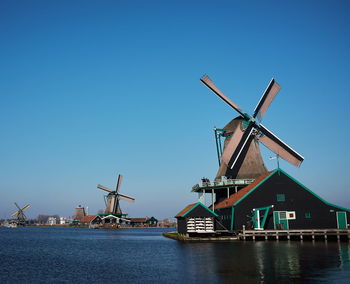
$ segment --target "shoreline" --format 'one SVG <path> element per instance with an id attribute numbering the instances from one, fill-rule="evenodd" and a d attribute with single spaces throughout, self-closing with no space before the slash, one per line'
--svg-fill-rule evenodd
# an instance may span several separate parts
<path id="1" fill-rule="evenodd" d="M 223 242 L 240 241 L 238 237 L 234 236 L 230 236 L 212 237 L 188 237 L 184 235 L 180 234 L 176 232 L 165 232 L 167 233 L 162 233 L 163 236 L 167 238 L 179 241 L 186 242 L 209 242 L 207 241 L 216 242 Z"/>

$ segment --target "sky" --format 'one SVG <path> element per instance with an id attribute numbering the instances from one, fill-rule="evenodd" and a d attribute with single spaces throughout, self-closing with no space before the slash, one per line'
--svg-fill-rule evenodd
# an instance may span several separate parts
<path id="1" fill-rule="evenodd" d="M 299 169 L 281 160 L 281 168 L 328 202 L 350 208 L 350 198 L 348 182 L 349 140 L 348 110 L 350 89 L 350 16 L 350 2 L 345 0 L 291 1 L 171 1 L 89 1 L 27 1 L 1 0 L 0 6 L 0 218 L 8 218 L 15 209 L 13 203 L 32 205 L 27 212 L 28 218 L 35 218 L 39 214 L 58 214 L 65 217 L 72 216 L 76 205 L 88 206 L 89 213 L 93 214 L 104 208 L 103 191 L 96 188 L 98 183 L 114 189 L 119 173 L 124 175 L 121 192 L 137 199 L 134 203 L 122 202 L 122 210 L 132 217 L 154 216 L 159 219 L 173 217 L 187 205 L 197 201 L 197 195 L 190 190 L 203 177 L 214 178 L 218 168 L 213 127 L 222 127 L 237 114 L 198 80 L 207 73 L 219 88 L 234 102 L 251 114 L 271 78 L 275 78 L 282 88 L 266 113 L 263 124 L 306 158 Z M 276 162 L 267 159 L 274 154 L 262 146 L 263 157 L 269 170 L 276 168 Z"/>

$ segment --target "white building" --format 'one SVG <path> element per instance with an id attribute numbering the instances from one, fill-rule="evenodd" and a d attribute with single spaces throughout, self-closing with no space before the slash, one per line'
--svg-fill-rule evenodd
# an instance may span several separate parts
<path id="1" fill-rule="evenodd" d="M 64 224 L 68 224 L 69 222 L 69 220 L 68 219 L 64 217 L 60 217 L 59 224 L 64 225 Z"/>
<path id="2" fill-rule="evenodd" d="M 56 225 L 57 223 L 57 221 L 55 217 L 49 217 L 47 221 L 47 224 L 50 225 Z"/>

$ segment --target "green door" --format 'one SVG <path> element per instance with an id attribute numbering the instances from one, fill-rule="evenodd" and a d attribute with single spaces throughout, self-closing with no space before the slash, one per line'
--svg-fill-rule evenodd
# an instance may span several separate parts
<path id="1" fill-rule="evenodd" d="M 336 212 L 337 216 L 337 223 L 338 229 L 347 229 L 347 219 L 346 212 Z"/>
<path id="2" fill-rule="evenodd" d="M 273 213 L 274 219 L 274 229 L 283 229 L 288 230 L 289 228 L 289 224 L 287 219 L 286 218 L 286 211 L 274 211 L 274 215 Z"/>

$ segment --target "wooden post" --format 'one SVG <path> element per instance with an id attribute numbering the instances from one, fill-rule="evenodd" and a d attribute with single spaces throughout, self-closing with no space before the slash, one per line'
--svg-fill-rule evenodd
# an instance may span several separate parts
<path id="1" fill-rule="evenodd" d="M 212 211 L 214 211 L 215 210 L 214 205 L 214 189 L 212 189 Z"/>

